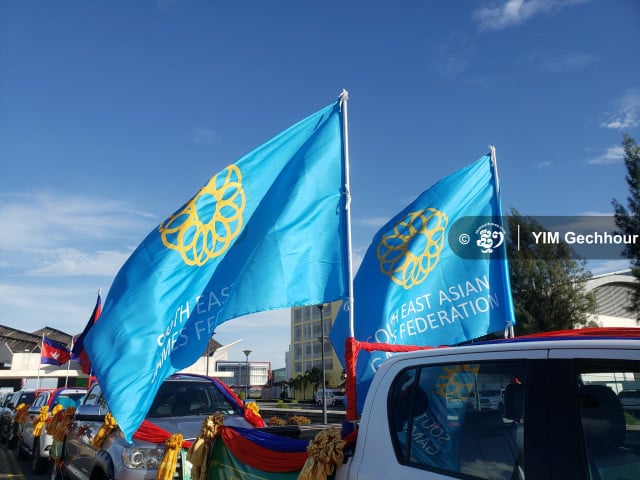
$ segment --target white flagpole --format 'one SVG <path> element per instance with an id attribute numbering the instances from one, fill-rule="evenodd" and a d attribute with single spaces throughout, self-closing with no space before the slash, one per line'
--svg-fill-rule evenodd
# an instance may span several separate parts
<path id="1" fill-rule="evenodd" d="M 501 193 L 500 192 L 499 178 L 498 175 L 497 162 L 496 151 L 495 146 L 491 145 L 489 145 L 491 157 L 491 162 L 494 172 L 494 181 L 497 194 Z"/>
<path id="2" fill-rule="evenodd" d="M 348 285 L 347 306 L 349 313 L 349 336 L 354 338 L 354 309 L 353 286 L 352 238 L 351 233 L 351 219 L 350 206 L 351 202 L 350 187 L 349 147 L 348 144 L 348 120 L 347 109 L 348 93 L 344 88 L 340 95 L 340 105 L 343 116 L 343 144 L 345 164 L 345 188 L 346 202 L 345 206 L 346 210 L 347 226 L 348 267 Z"/>
<path id="3" fill-rule="evenodd" d="M 71 351 L 73 348 L 74 343 L 73 342 L 73 337 L 72 335 L 71 344 L 71 345 L 69 349 L 69 359 L 67 362 L 67 370 L 65 382 L 65 387 L 69 386 L 68 385 L 68 382 L 70 370 L 71 356 Z"/>
<path id="4" fill-rule="evenodd" d="M 40 383 L 40 371 L 42 360 L 42 355 L 44 348 L 44 333 L 42 334 L 41 347 L 41 358 L 38 365 L 37 376 L 37 386 L 38 390 L 41 386 Z"/>
<path id="5" fill-rule="evenodd" d="M 497 163 L 496 150 L 494 145 L 490 145 L 491 162 L 494 173 L 494 180 L 496 192 L 496 195 L 500 196 L 500 188 L 498 172 Z M 508 320 L 505 324 L 504 337 L 507 338 L 514 338 L 514 325 Z"/>

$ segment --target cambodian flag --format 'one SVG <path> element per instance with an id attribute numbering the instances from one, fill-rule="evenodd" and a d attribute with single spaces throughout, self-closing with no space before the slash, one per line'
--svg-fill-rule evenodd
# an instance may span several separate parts
<path id="1" fill-rule="evenodd" d="M 83 331 L 80 335 L 74 338 L 73 347 L 71 351 L 71 358 L 79 363 L 84 374 L 89 374 L 91 370 L 91 365 L 84 346 L 84 340 L 90 330 L 101 315 L 101 295 L 98 293 L 96 304 L 90 318 Z"/>
<path id="2" fill-rule="evenodd" d="M 59 366 L 64 364 L 70 360 L 70 352 L 68 347 L 62 343 L 43 336 L 41 354 L 41 364 L 47 364 Z"/>

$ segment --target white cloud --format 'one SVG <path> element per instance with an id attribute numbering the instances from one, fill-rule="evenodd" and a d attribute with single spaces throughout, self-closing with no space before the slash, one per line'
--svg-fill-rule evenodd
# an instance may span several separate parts
<path id="1" fill-rule="evenodd" d="M 492 4 L 495 6 L 483 7 L 475 10 L 472 15 L 481 30 L 500 30 L 522 24 L 534 17 L 538 15 L 547 14 L 568 7 L 584 3 L 590 0 L 508 0 Z"/>
<path id="2" fill-rule="evenodd" d="M 614 272 L 618 272 L 630 269 L 630 264 L 629 260 L 603 260 L 601 261 L 594 261 L 588 262 L 588 267 L 593 275 L 608 274 Z"/>
<path id="3" fill-rule="evenodd" d="M 627 129 L 636 127 L 640 125 L 640 88 L 634 88 L 629 90 L 620 98 L 614 102 L 614 112 L 608 115 L 609 119 L 601 124 L 602 127 L 614 129 Z"/>
<path id="4" fill-rule="evenodd" d="M 543 169 L 548 167 L 552 165 L 552 162 L 550 161 L 545 161 L 538 163 L 536 166 L 537 169 Z"/>
<path id="5" fill-rule="evenodd" d="M 610 164 L 617 163 L 623 160 L 624 156 L 624 148 L 621 146 L 609 147 L 605 153 L 588 161 L 589 164 L 594 165 L 605 165 Z"/>
<path id="6" fill-rule="evenodd" d="M 209 144 L 214 145 L 220 143 L 221 139 L 220 135 L 212 129 L 205 127 L 199 126 L 194 129 L 192 136 L 194 142 L 201 144 Z"/>
<path id="7" fill-rule="evenodd" d="M 452 78 L 457 76 L 469 69 L 475 49 L 473 43 L 467 35 L 453 32 L 442 43 L 437 46 L 437 53 L 438 59 L 435 63 L 435 69 L 438 75 L 444 78 Z"/>
<path id="8" fill-rule="evenodd" d="M 8 226 L 0 231 L 0 272 L 3 276 L 15 278 L 26 277 L 36 278 L 96 276 L 113 277 L 137 244 L 157 223 L 152 215 L 131 209 L 121 202 L 53 192 L 22 193 L 0 194 L 0 224 Z"/>
<path id="9" fill-rule="evenodd" d="M 364 218 L 357 219 L 357 223 L 360 225 L 370 227 L 374 227 L 378 229 L 382 227 L 384 224 L 390 220 L 390 217 L 366 217 Z"/>
<path id="10" fill-rule="evenodd" d="M 26 285 L 11 283 L 0 283 L 0 308 L 4 315 L 0 320 L 1 324 L 29 332 L 48 326 L 73 334 L 80 332 L 88 320 L 94 306 L 97 293 L 98 285 L 81 285 L 58 281 L 54 282 L 49 282 L 43 285 L 30 283 Z"/>
<path id="11" fill-rule="evenodd" d="M 126 238 L 130 238 L 131 232 L 139 232 L 141 228 L 152 224 L 154 216 L 148 213 L 131 209 L 121 202 L 53 192 L 38 192 L 34 193 L 8 193 L 0 194 L 0 224 L 8 227 L 0 230 L 0 252 L 29 252 L 81 244 L 94 244 L 98 242 Z"/>
<path id="12" fill-rule="evenodd" d="M 565 54 L 548 58 L 540 65 L 544 70 L 555 73 L 560 73 L 572 71 L 582 70 L 595 62 L 597 58 L 593 55 L 587 54 Z"/>
<path id="13" fill-rule="evenodd" d="M 132 250 L 127 252 L 119 251 L 109 251 L 83 252 L 73 248 L 66 248 L 51 252 L 41 265 L 24 272 L 28 276 L 52 277 L 69 276 L 97 276 L 114 277 L 117 272 L 131 254 Z"/>

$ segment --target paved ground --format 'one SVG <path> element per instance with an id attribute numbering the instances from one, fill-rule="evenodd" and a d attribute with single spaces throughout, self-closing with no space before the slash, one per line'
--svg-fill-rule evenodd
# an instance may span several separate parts
<path id="1" fill-rule="evenodd" d="M 15 457 L 14 451 L 8 450 L 4 444 L 0 446 L 0 480 L 25 480 L 26 477 L 23 475 L 21 466 Z"/>

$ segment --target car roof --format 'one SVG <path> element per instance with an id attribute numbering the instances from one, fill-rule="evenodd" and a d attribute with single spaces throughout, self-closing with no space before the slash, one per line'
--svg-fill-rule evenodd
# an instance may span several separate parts
<path id="1" fill-rule="evenodd" d="M 385 363 L 389 363 L 417 357 L 422 358 L 463 354 L 532 350 L 567 349 L 623 349 L 640 350 L 640 328 L 590 328 L 540 333 L 512 338 L 468 343 L 456 346 L 420 347 L 416 350 L 390 357 Z"/>

